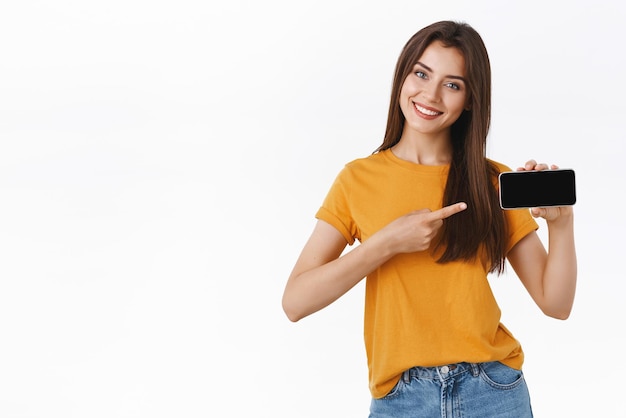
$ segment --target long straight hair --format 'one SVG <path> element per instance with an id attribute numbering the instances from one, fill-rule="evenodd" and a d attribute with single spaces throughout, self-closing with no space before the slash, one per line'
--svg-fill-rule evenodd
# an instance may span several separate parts
<path id="1" fill-rule="evenodd" d="M 443 263 L 458 260 L 470 261 L 479 256 L 486 262 L 490 272 L 504 272 L 507 240 L 506 224 L 503 212 L 499 206 L 495 180 L 498 173 L 498 168 L 486 158 L 486 143 L 491 114 L 491 74 L 489 58 L 483 40 L 469 24 L 450 21 L 440 21 L 423 28 L 409 39 L 398 58 L 393 81 L 387 125 L 383 142 L 376 152 L 390 148 L 400 141 L 405 121 L 399 102 L 402 85 L 425 50 L 433 41 L 441 41 L 445 46 L 458 49 L 464 57 L 468 92 L 468 107 L 451 126 L 452 159 L 442 202 L 444 206 L 463 201 L 467 203 L 468 209 L 445 220 L 437 242 L 433 250 L 441 255 L 437 261 Z"/>

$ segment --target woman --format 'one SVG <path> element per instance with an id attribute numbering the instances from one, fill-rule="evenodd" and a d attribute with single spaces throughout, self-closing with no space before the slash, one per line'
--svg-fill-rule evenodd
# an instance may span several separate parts
<path id="1" fill-rule="evenodd" d="M 572 207 L 558 207 L 503 211 L 498 205 L 497 174 L 509 168 L 486 158 L 485 151 L 490 118 L 491 80 L 489 59 L 480 35 L 468 24 L 444 21 L 427 26 L 415 34 L 402 49 L 396 68 L 384 141 L 374 154 L 348 163 L 339 174 L 316 215 L 318 221 L 287 282 L 282 305 L 289 319 L 295 321 L 326 307 L 367 276 L 364 330 L 372 400 L 370 417 L 439 416 L 488 417 L 532 417 L 529 394 L 522 373 L 523 353 L 521 345 L 500 322 L 500 311 L 487 280 L 488 272 L 502 273 L 507 258 L 528 292 L 545 315 L 566 320 L 572 308 L 576 282 L 576 264 Z M 533 217 L 545 218 L 549 231 L 549 252 L 536 234 L 537 224 Z M 531 160 L 517 170 L 543 170 L 549 167 Z M 358 239 L 361 244 L 343 255 L 345 247 Z"/>

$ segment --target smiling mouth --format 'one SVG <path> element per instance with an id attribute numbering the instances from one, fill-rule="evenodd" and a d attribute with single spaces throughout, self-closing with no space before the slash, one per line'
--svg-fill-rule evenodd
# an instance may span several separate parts
<path id="1" fill-rule="evenodd" d="M 437 116 L 442 114 L 444 112 L 440 112 L 428 109 L 421 106 L 416 103 L 414 103 L 414 107 L 415 107 L 417 111 L 427 116 Z"/>

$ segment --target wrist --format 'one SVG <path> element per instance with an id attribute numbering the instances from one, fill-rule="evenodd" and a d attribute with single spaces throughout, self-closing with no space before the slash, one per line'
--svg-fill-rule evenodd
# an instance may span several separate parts
<path id="1" fill-rule="evenodd" d="M 392 242 L 384 237 L 380 233 L 376 233 L 363 243 L 361 245 L 366 252 L 366 257 L 371 260 L 376 260 L 381 264 L 385 262 L 394 256 L 397 252 L 393 248 Z"/>
<path id="2" fill-rule="evenodd" d="M 546 220 L 548 227 L 555 228 L 568 227 L 573 225 L 573 209 L 570 207 L 560 207 L 558 216 L 552 219 Z"/>

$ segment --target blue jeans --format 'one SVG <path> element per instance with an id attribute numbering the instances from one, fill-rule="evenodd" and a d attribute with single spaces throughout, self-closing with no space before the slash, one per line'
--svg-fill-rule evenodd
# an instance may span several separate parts
<path id="1" fill-rule="evenodd" d="M 384 398 L 372 400 L 369 418 L 439 417 L 444 418 L 532 418 L 532 413 L 529 394 L 522 372 L 498 362 L 480 363 L 461 363 L 431 368 L 415 367 L 405 371 L 396 386 Z"/>

